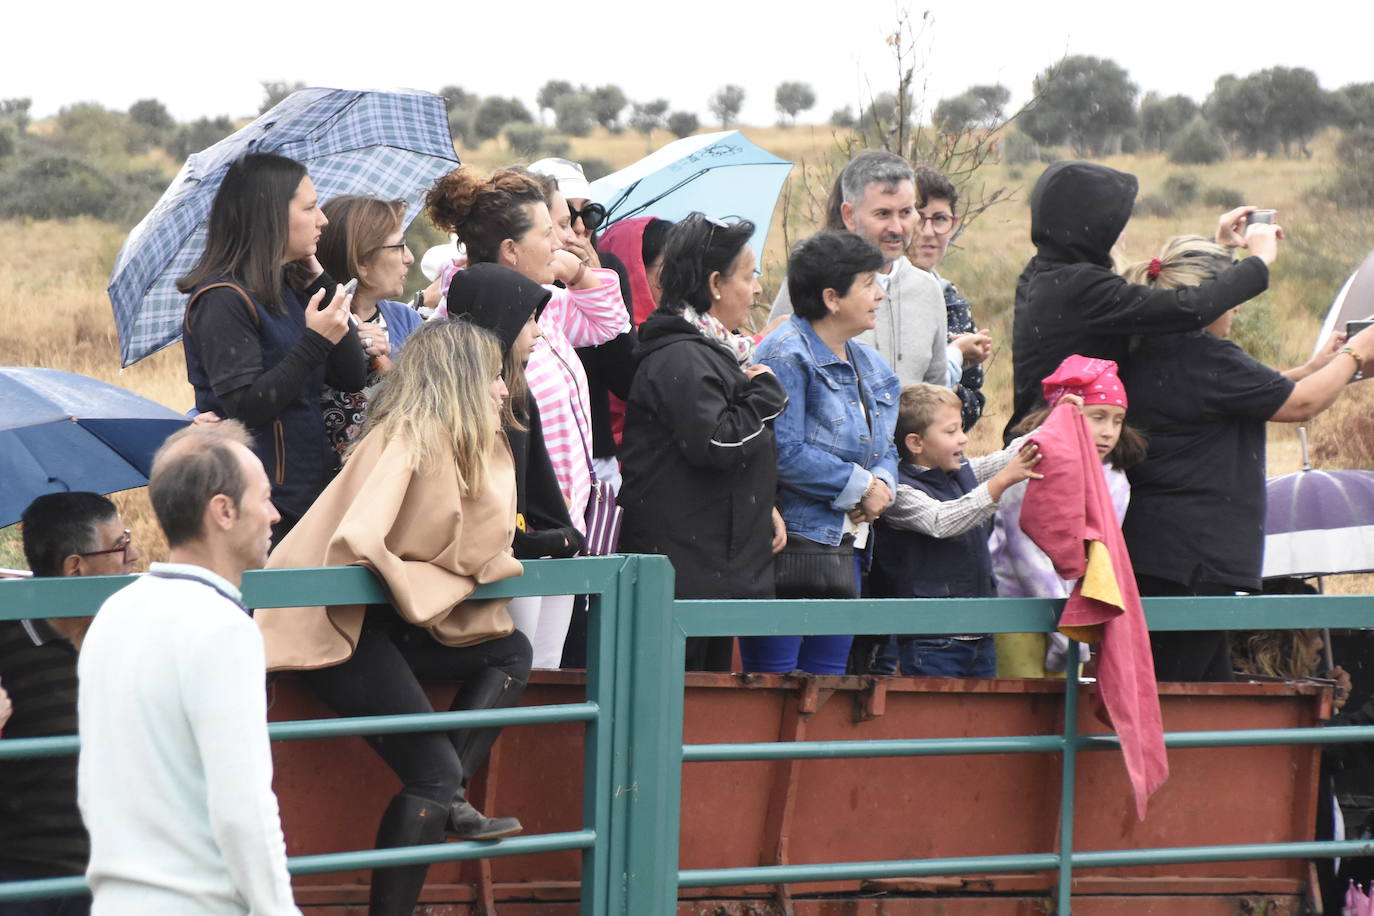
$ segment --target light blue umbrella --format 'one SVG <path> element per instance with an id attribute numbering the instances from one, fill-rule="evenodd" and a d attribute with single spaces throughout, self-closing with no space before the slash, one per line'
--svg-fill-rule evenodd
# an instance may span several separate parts
<path id="1" fill-rule="evenodd" d="M 590 183 L 591 199 L 608 208 L 607 224 L 630 217 L 651 216 L 676 222 L 696 210 L 715 218 L 744 217 L 757 226 L 751 244 L 761 262 L 772 216 L 780 192 L 793 164 L 759 147 L 739 131 L 731 130 L 692 136 L 672 142 L 630 166 Z"/>
<path id="2" fill-rule="evenodd" d="M 188 424 L 188 418 L 169 408 L 114 385 L 74 373 L 44 368 L 0 367 L 0 440 L 0 527 L 15 523 L 32 499 L 49 492 L 80 491 L 108 493 L 145 485 L 154 453 L 169 435 Z"/>
<path id="3" fill-rule="evenodd" d="M 175 281 L 190 270 L 204 250 L 206 225 L 213 200 L 229 164 L 247 153 L 276 153 L 306 165 L 322 202 L 343 194 L 368 194 L 384 199 L 407 200 L 406 225 L 419 211 L 424 195 L 436 178 L 458 166 L 442 97 L 413 89 L 382 92 L 312 88 L 295 92 L 247 126 L 189 159 L 157 204 L 130 233 L 118 257 L 108 288 L 120 341 L 122 365 L 126 366 L 180 339 L 187 297 L 176 290 Z"/>

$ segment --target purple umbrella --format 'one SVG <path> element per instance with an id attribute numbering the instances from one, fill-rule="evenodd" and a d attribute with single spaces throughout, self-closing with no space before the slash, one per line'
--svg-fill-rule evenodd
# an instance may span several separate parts
<path id="1" fill-rule="evenodd" d="M 1374 471 L 1305 469 L 1268 480 L 1265 548 L 1263 574 L 1265 578 L 1285 576 L 1309 577 L 1374 571 Z"/>

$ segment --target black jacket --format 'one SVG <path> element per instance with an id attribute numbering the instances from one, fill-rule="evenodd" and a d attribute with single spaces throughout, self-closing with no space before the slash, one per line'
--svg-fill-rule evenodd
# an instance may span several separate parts
<path id="1" fill-rule="evenodd" d="M 1042 404 L 1041 380 L 1052 373 L 1064 358 L 1073 354 L 1114 360 L 1125 369 L 1131 336 L 1184 332 L 1203 328 L 1229 310 L 1266 290 L 1269 270 L 1259 257 L 1246 258 L 1200 286 L 1166 290 L 1129 283 L 1112 270 L 1111 250 L 1129 219 L 1138 186 L 1135 177 L 1095 163 L 1064 161 L 1048 166 L 1031 193 L 1031 236 L 1037 250 L 1017 280 L 1013 323 L 1014 409 L 1003 438 L 1010 442 L 1012 429 Z"/>
<path id="2" fill-rule="evenodd" d="M 625 510 L 620 544 L 622 551 L 666 554 L 675 565 L 677 597 L 772 598 L 772 514 L 777 484 L 777 462 L 772 422 L 788 402 L 783 387 L 769 372 L 748 380 L 731 352 L 707 338 L 680 316 L 662 310 L 652 313 L 640 328 L 637 367 L 628 399 L 621 455 L 623 480 L 619 502 Z"/>
<path id="3" fill-rule="evenodd" d="M 559 558 L 572 557 L 582 549 L 584 541 L 580 532 L 573 526 L 545 445 L 537 406 L 531 396 L 526 402 L 527 416 L 516 414 L 526 429 L 505 428 L 515 463 L 518 523 L 513 542 L 513 551 L 516 559 Z"/>

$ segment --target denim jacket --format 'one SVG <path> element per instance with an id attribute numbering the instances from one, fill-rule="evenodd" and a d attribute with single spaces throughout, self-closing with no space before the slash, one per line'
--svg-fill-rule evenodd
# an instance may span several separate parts
<path id="1" fill-rule="evenodd" d="M 875 350 L 852 339 L 847 345 L 851 361 L 839 359 L 817 335 L 808 320 L 794 316 L 762 340 L 755 353 L 757 361 L 770 366 L 788 394 L 788 405 L 774 423 L 779 469 L 778 505 L 789 533 L 821 543 L 840 544 L 846 511 L 855 506 L 875 475 L 895 493 L 897 454 L 894 436 L 901 385 L 893 370 Z M 859 404 L 861 390 L 869 414 L 867 421 Z"/>

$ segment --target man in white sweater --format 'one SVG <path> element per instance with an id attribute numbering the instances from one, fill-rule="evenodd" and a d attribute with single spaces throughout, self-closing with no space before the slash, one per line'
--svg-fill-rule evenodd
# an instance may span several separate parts
<path id="1" fill-rule="evenodd" d="M 155 458 L 149 486 L 151 501 L 170 545 L 169 563 L 152 563 L 149 573 L 109 598 L 98 612 L 80 652 L 78 801 L 92 840 L 87 878 L 98 916 L 181 916 L 238 914 L 298 916 L 289 879 L 266 728 L 265 665 L 261 638 L 240 597 L 242 572 L 264 565 L 278 514 L 271 502 L 269 482 L 241 424 L 226 420 L 213 426 L 191 426 L 170 438 Z"/>
<path id="2" fill-rule="evenodd" d="M 855 156 L 838 177 L 839 200 L 833 201 L 826 228 L 847 229 L 863 237 L 883 251 L 885 265 L 876 276 L 886 295 L 878 310 L 876 327 L 859 335 L 858 340 L 874 347 L 892 368 L 904 386 L 924 381 L 948 387 L 949 373 L 947 354 L 948 334 L 943 289 L 932 274 L 913 265 L 906 255 L 918 219 L 915 178 L 911 165 L 900 156 L 882 151 L 865 151 Z M 787 282 L 783 283 L 770 313 L 770 322 L 793 314 Z"/>

